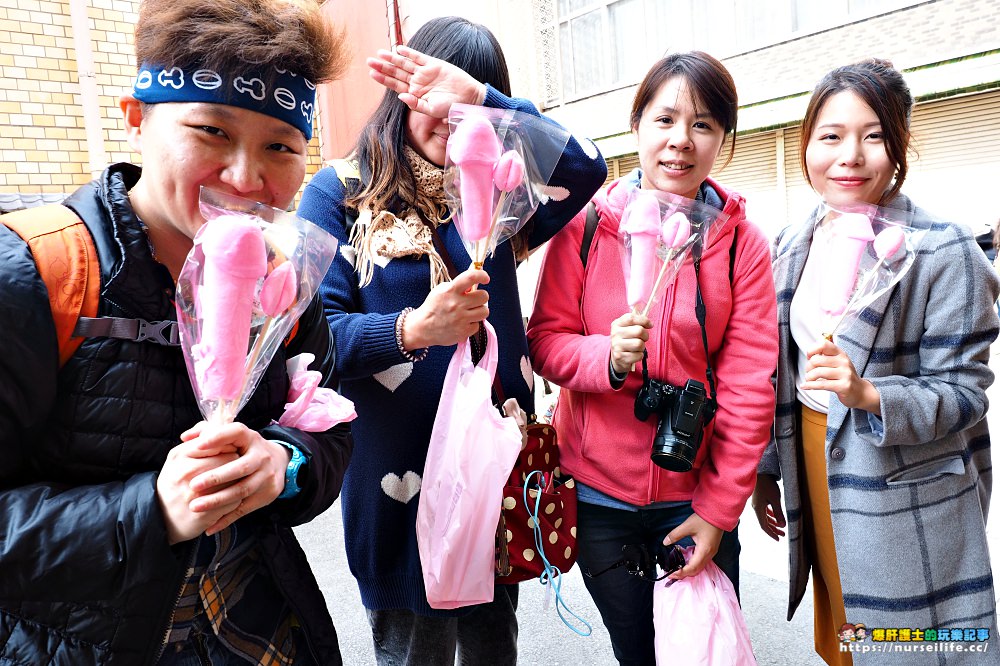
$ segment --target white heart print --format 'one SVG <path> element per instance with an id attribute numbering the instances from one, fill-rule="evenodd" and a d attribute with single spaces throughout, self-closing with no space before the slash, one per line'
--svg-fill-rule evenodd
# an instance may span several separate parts
<path id="1" fill-rule="evenodd" d="M 402 478 L 395 474 L 390 472 L 383 477 L 381 481 L 381 487 L 387 496 L 406 505 L 420 490 L 422 481 L 421 476 L 412 471 L 406 471 Z"/>
<path id="2" fill-rule="evenodd" d="M 374 379 L 392 393 L 412 374 L 413 366 L 412 361 L 392 366 L 383 371 L 373 375 Z"/>

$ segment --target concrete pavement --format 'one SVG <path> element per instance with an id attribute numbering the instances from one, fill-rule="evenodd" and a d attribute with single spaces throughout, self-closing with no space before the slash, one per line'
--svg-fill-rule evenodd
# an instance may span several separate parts
<path id="1" fill-rule="evenodd" d="M 765 537 L 757 525 L 752 510 L 748 507 L 741 520 L 741 587 L 742 603 L 758 663 L 762 666 L 824 666 L 812 650 L 812 605 L 809 591 L 791 623 L 785 621 L 787 604 L 787 548 L 784 541 L 776 543 Z M 530 581 L 521 585 L 519 608 L 519 664 L 526 666 L 612 666 L 616 665 L 607 633 L 584 585 L 578 568 L 574 567 L 564 578 L 562 594 L 568 606 L 592 625 L 594 633 L 587 637 L 578 636 L 563 625 L 552 607 L 543 611 L 544 587 Z M 345 664 L 355 666 L 374 664 L 371 636 L 356 584 L 348 569 L 344 551 L 339 503 L 311 523 L 296 530 L 324 592 L 339 633 Z M 991 511 L 988 529 L 994 572 L 1000 571 L 1000 542 L 995 511 Z M 987 392 L 994 409 L 989 414 L 992 432 L 1000 434 L 1000 384 L 996 384 Z M 999 343 L 994 346 L 993 366 L 1000 369 Z M 991 504 L 1000 511 L 1000 503 L 994 500 Z"/>
<path id="2" fill-rule="evenodd" d="M 785 621 L 787 593 L 787 583 L 768 575 L 768 571 L 780 569 L 784 560 L 775 559 L 781 547 L 764 538 L 748 513 L 743 520 L 741 590 L 744 610 L 759 664 L 779 666 L 823 666 L 812 650 L 811 597 L 807 598 L 791 623 Z M 617 663 L 613 656 L 608 635 L 584 586 L 579 569 L 575 567 L 564 577 L 562 596 L 569 608 L 589 622 L 594 632 L 586 637 L 575 634 L 560 621 L 553 607 L 543 610 L 545 588 L 534 581 L 521 584 L 519 607 L 519 664 L 526 666 L 612 666 Z M 345 663 L 349 666 L 374 664 L 371 636 L 356 584 L 348 569 L 344 551 L 339 503 L 332 509 L 296 531 L 308 555 L 337 627 Z"/>

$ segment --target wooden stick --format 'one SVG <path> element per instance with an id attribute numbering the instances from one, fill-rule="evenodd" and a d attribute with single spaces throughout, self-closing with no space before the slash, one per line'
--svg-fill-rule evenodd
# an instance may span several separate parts
<path id="1" fill-rule="evenodd" d="M 473 262 L 477 269 L 481 269 L 483 264 L 485 263 L 486 254 L 485 247 L 492 235 L 499 218 L 503 204 L 507 195 L 507 191 L 501 191 L 495 208 L 492 217 L 490 226 L 487 234 L 485 238 L 486 244 L 483 245 L 482 259 L 479 258 L 479 253 L 477 247 L 477 259 Z"/>
<path id="2" fill-rule="evenodd" d="M 641 313 L 642 316 L 648 316 L 648 312 L 651 306 L 658 288 L 665 274 L 666 269 L 669 263 L 675 256 L 675 251 L 671 249 L 667 258 L 663 262 L 660 270 L 651 290 L 649 299 Z"/>
<path id="3" fill-rule="evenodd" d="M 885 259 L 881 257 L 876 264 L 869 270 L 863 279 L 861 284 L 852 295 L 840 316 L 829 333 L 824 333 L 823 336 L 827 341 L 833 341 L 833 337 L 839 327 L 844 321 L 851 306 L 857 299 L 860 294 L 868 287 L 868 283 L 876 276 L 879 268 Z"/>

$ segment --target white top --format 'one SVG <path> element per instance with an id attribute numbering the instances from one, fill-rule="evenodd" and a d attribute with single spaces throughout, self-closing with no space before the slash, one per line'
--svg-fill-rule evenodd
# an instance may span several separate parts
<path id="1" fill-rule="evenodd" d="M 829 233 L 828 229 L 823 226 L 816 227 L 808 256 L 791 302 L 789 327 L 791 335 L 798 349 L 795 378 L 797 399 L 811 409 L 826 414 L 833 392 L 822 390 L 805 390 L 800 387 L 804 379 L 807 358 L 805 352 L 816 346 L 834 322 L 820 309 L 820 297 Z"/>

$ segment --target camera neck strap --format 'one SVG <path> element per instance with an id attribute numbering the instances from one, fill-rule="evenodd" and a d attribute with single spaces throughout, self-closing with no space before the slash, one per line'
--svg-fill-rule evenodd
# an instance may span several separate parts
<path id="1" fill-rule="evenodd" d="M 703 244 L 703 236 L 699 234 L 692 248 L 692 256 L 696 279 L 696 297 L 695 312 L 700 327 L 703 346 L 706 356 L 706 377 L 710 388 L 711 400 L 707 408 L 706 423 L 712 419 L 717 408 L 717 397 L 716 386 L 707 339 L 706 320 L 706 309 L 700 287 L 700 266 Z"/>

